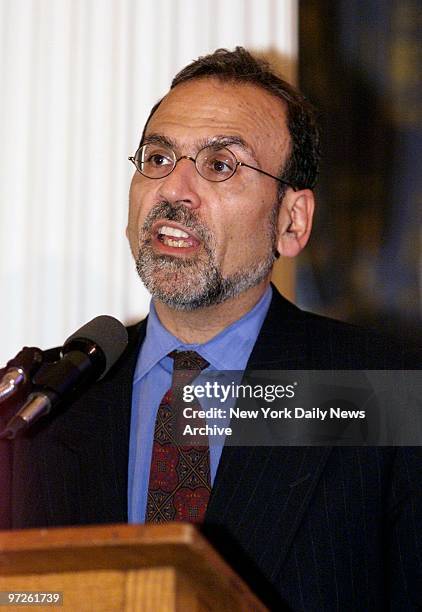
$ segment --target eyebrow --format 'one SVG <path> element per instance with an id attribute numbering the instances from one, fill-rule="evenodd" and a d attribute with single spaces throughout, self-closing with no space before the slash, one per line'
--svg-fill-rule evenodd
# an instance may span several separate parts
<path id="1" fill-rule="evenodd" d="M 259 163 L 252 149 L 242 137 L 238 135 L 217 135 L 210 137 L 202 138 L 196 141 L 196 147 L 198 151 L 207 146 L 217 146 L 224 147 L 232 145 L 236 145 L 246 152 L 258 165 Z M 140 145 L 141 146 L 145 144 L 160 144 L 170 148 L 177 152 L 179 147 L 175 140 L 158 133 L 153 133 L 144 137 Z"/>
<path id="2" fill-rule="evenodd" d="M 171 139 L 163 135 L 157 134 L 154 133 L 144 137 L 139 146 L 142 146 L 146 144 L 160 144 L 174 149 L 177 148 L 175 142 Z"/>

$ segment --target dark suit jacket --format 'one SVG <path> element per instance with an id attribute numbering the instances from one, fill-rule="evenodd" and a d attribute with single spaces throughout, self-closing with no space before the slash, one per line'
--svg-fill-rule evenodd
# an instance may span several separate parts
<path id="1" fill-rule="evenodd" d="M 223 452 L 207 512 L 203 530 L 231 563 L 273 609 L 315 610 L 422 610 L 422 448 L 226 447 Z M 139 348 L 146 332 L 143 322 L 129 329 L 130 341 L 128 350 L 105 378 L 79 397 L 37 424 L 15 444 L 12 501 L 14 527 L 54 526 L 127 521 L 127 477 L 132 378 Z M 258 369 L 396 369 L 408 367 L 404 354 L 376 335 L 345 324 L 303 312 L 274 292 L 271 306 L 247 366 Z"/>

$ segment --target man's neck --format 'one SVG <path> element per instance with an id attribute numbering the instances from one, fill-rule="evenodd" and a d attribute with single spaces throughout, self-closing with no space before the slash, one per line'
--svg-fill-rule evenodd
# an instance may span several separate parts
<path id="1" fill-rule="evenodd" d="M 269 285 L 269 281 L 265 280 L 261 284 L 246 291 L 237 296 L 219 304 L 189 311 L 176 310 L 159 301 L 153 301 L 156 311 L 161 323 L 167 330 L 186 344 L 201 344 L 208 341 L 234 322 L 238 320 L 255 306 L 262 296 Z"/>

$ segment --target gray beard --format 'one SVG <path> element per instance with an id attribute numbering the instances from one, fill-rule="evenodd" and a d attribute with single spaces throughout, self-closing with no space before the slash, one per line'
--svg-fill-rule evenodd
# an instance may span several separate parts
<path id="1" fill-rule="evenodd" d="M 140 246 L 136 261 L 136 269 L 141 279 L 153 298 L 176 310 L 187 311 L 219 304 L 257 285 L 267 277 L 275 261 L 276 223 L 278 204 L 274 205 L 270 218 L 266 234 L 263 238 L 268 240 L 269 248 L 266 257 L 254 263 L 247 269 L 238 271 L 224 279 L 215 261 L 215 240 L 209 229 L 200 222 L 193 213 L 182 204 L 171 205 L 167 202 L 161 202 L 152 209 L 145 220 L 140 237 Z M 198 256 L 183 259 L 167 255 L 157 254 L 152 248 L 151 227 L 157 219 L 165 219 L 183 224 L 188 228 L 193 229 L 202 242 L 203 252 Z"/>

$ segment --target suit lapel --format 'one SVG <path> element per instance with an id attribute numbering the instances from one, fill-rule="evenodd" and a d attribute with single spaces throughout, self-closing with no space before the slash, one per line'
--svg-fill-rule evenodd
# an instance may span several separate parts
<path id="1" fill-rule="evenodd" d="M 267 314 L 248 362 L 247 370 L 257 369 L 305 369 L 309 367 L 305 317 L 301 310 L 280 295 L 273 286 L 273 297 Z"/>
<path id="2" fill-rule="evenodd" d="M 232 542 L 227 541 L 225 529 L 233 535 L 236 542 L 240 542 L 243 553 L 257 560 L 255 571 L 258 575 L 260 571 L 269 576 L 277 572 L 283 561 L 310 501 L 314 490 L 326 462 L 330 449 L 319 447 L 224 447 L 206 517 L 207 530 L 217 541 L 225 554 L 233 552 L 235 556 L 231 560 L 242 573 L 239 554 Z M 272 303 L 248 363 L 248 370 L 259 369 L 306 369 L 310 367 L 309 351 L 306 335 L 305 315 L 281 296 L 274 290 Z"/>

